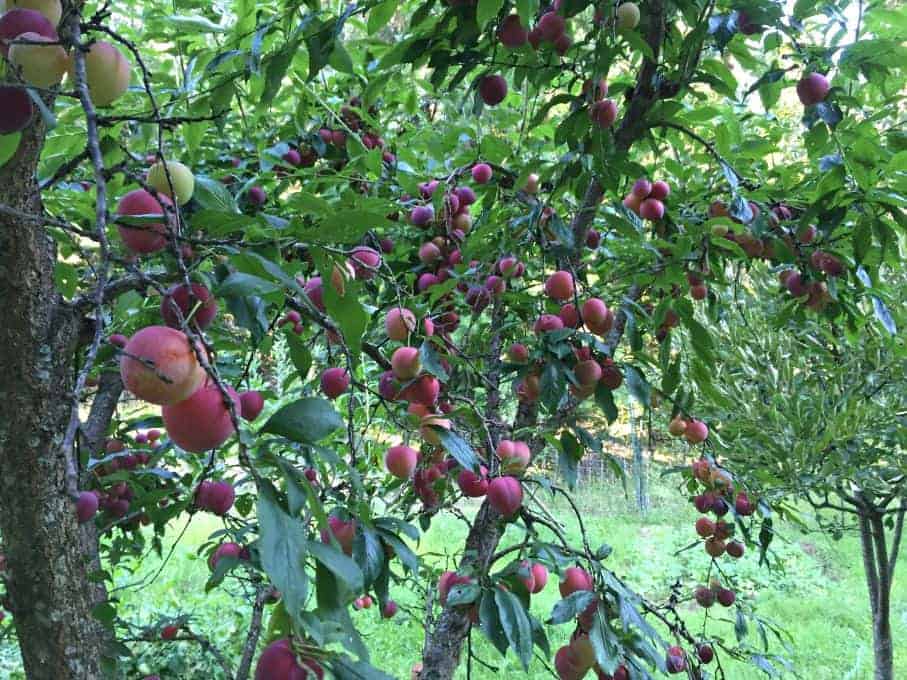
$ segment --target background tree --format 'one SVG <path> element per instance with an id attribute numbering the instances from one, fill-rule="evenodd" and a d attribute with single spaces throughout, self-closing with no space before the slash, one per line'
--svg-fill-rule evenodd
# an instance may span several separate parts
<path id="1" fill-rule="evenodd" d="M 720 437 L 714 438 L 714 453 L 761 495 L 766 513 L 771 505 L 780 517 L 801 515 L 799 504 L 806 502 L 816 510 L 819 527 L 838 535 L 843 531 L 859 531 L 873 626 L 876 679 L 894 678 L 890 615 L 890 596 L 907 507 L 904 486 L 904 349 L 899 337 L 871 324 L 852 334 L 832 334 L 812 323 L 777 327 L 776 293 L 764 284 L 738 308 L 741 324 L 726 324 L 718 343 L 722 350 L 713 390 L 703 395 L 700 405 L 720 426 Z M 888 300 L 896 310 L 903 309 L 896 278 Z M 885 303 L 871 295 L 860 304 L 887 310 Z M 763 557 L 774 535 L 769 524 L 762 538 Z M 886 325 L 894 329 L 895 319 L 887 317 Z"/>
<path id="2" fill-rule="evenodd" d="M 125 641 L 189 639 L 202 645 L 229 678 L 329 671 L 340 677 L 376 677 L 349 608 L 373 595 L 387 612 L 392 581 L 425 588 L 427 631 L 420 678 L 451 678 L 477 625 L 503 655 L 511 650 L 526 667 L 536 651 L 563 677 L 649 677 L 652 673 L 723 674 L 721 656 L 757 659 L 755 650 L 688 630 L 678 612 L 682 586 L 663 604 L 639 598 L 605 563 L 609 550 L 591 546 L 577 511 L 581 542 L 573 545 L 543 502 L 546 493 L 570 499 L 569 491 L 529 464 L 547 447 L 558 455 L 568 488 L 583 455 L 602 451 L 601 435 L 582 426 L 591 409 L 615 419 L 614 391 L 624 384 L 645 409 L 656 400 L 673 406 L 673 429 L 698 446 L 710 435 L 692 397 L 709 389 L 718 356 L 711 327 L 725 312 L 719 292 L 737 285 L 743 270 L 785 269 L 790 323 L 814 322 L 832 334 L 876 321 L 858 302 L 900 264 L 896 247 L 903 224 L 903 9 L 881 3 L 797 3 L 790 11 L 775 2 L 538 3 L 373 1 L 333 8 L 314 1 L 220 6 L 147 3 L 113 8 L 31 1 L 11 5 L 0 19 L 4 58 L 0 201 L 3 241 L 0 286 L 9 307 L 0 374 L 15 393 L 2 402 L 3 492 L 0 505 L 8 600 L 28 677 L 82 678 L 113 674 Z M 109 589 L 114 571 L 147 549 L 160 551 L 171 520 L 200 511 L 224 517 L 224 527 L 205 547 L 213 589 L 229 578 L 253 610 L 242 656 L 231 660 L 177 620 L 158 630 L 138 630 Z M 456 572 L 426 573 L 410 547 L 438 513 L 462 514 L 462 496 L 481 498 Z M 547 620 L 576 626 L 570 643 L 551 655 L 546 627 L 531 611 L 531 593 L 557 573 L 563 598 Z M 724 515 L 744 489 L 712 464 L 698 468 L 716 515 Z M 718 519 L 704 546 L 713 568 L 725 556 L 728 521 Z M 697 600 L 734 605 L 733 583 L 719 580 L 697 591 Z M 744 528 L 754 522 L 750 506 L 733 507 Z M 882 300 L 871 313 L 888 323 Z M 499 545 L 508 530 L 521 540 Z M 753 613 L 736 602 L 738 620 Z M 274 364 L 285 350 L 292 366 Z"/>

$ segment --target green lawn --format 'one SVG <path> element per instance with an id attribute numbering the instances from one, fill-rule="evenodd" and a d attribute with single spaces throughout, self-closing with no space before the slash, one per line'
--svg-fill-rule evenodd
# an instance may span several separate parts
<path id="1" fill-rule="evenodd" d="M 788 652 L 774 639 L 772 652 L 786 654 L 800 676 L 814 680 L 858 680 L 872 676 L 871 629 L 857 537 L 848 535 L 836 542 L 821 534 L 803 534 L 790 525 L 782 525 L 773 547 L 780 566 L 771 570 L 759 566 L 753 553 L 726 567 L 742 584 L 741 599 L 763 617 L 784 626 L 795 640 Z M 586 490 L 577 499 L 594 547 L 606 542 L 613 547 L 609 565 L 639 591 L 656 600 L 678 577 L 688 583 L 703 574 L 708 563 L 700 549 L 674 554 L 693 540 L 694 510 L 666 486 L 655 486 L 651 512 L 644 518 L 634 513 L 619 484 L 607 484 Z M 209 517 L 196 516 L 158 580 L 143 588 L 127 588 L 117 592 L 124 611 L 139 625 L 154 625 L 164 616 L 189 616 L 192 628 L 206 635 L 229 656 L 236 659 L 249 613 L 237 609 L 229 592 L 242 588 L 234 581 L 206 594 L 207 566 L 194 553 L 219 523 Z M 410 666 L 419 659 L 423 634 L 418 614 L 424 606 L 419 597 L 400 589 L 393 593 L 402 610 L 393 621 L 382 621 L 375 609 L 353 613 L 372 653 L 373 663 L 397 678 L 408 678 Z M 130 680 L 155 671 L 164 679 L 207 680 L 221 677 L 209 659 L 190 643 L 142 645 L 126 677 Z M 439 565 L 463 543 L 464 522 L 448 516 L 436 519 L 418 549 L 427 560 Z M 896 646 L 896 676 L 907 675 L 907 587 L 903 575 L 896 579 L 892 616 Z M 477 630 L 472 646 L 479 658 L 500 669 L 497 675 L 477 664 L 473 669 L 473 678 L 523 677 L 512 654 L 502 660 Z M 544 620 L 559 597 L 554 579 L 533 601 L 533 612 Z M 123 587 L 156 572 L 161 560 L 151 555 L 133 574 L 121 573 L 116 580 Z M 0 651 L 0 677 L 19 677 L 16 649 L 7 643 Z M 755 668 L 728 660 L 723 663 L 729 678 L 745 680 L 767 677 Z M 702 609 L 688 607 L 685 612 L 692 630 L 698 630 L 703 618 Z M 548 631 L 555 648 L 570 634 L 568 625 Z M 537 660 L 530 669 L 530 678 L 550 677 Z M 717 627 L 721 635 L 733 640 L 733 626 L 730 621 Z M 550 510 L 558 517 L 567 517 L 567 508 L 553 503 Z M 729 609 L 710 612 L 729 619 Z M 750 640 L 759 641 L 755 630 L 750 630 Z M 568 532 L 577 537 L 575 526 Z"/>

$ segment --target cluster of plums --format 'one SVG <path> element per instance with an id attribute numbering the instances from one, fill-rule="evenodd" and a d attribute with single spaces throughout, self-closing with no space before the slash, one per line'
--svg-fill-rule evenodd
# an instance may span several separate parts
<path id="1" fill-rule="evenodd" d="M 664 203 L 670 193 L 670 186 L 664 180 L 651 181 L 645 178 L 639 178 L 634 184 L 630 191 L 623 200 L 623 205 L 643 219 L 657 221 L 664 217 L 665 209 Z"/>
<path id="2" fill-rule="evenodd" d="M 62 6 L 60 0 L 12 0 L 6 5 L 9 9 L 0 16 L 0 53 L 25 85 L 35 88 L 48 89 L 56 87 L 68 72 L 71 81 L 75 82 L 74 59 L 61 43 L 56 29 L 62 17 Z M 87 85 L 92 103 L 97 107 L 109 106 L 129 88 L 131 66 L 121 52 L 108 42 L 95 41 L 84 54 Z M 7 134 L 24 129 L 35 115 L 32 100 L 24 87 L 6 84 L 0 87 L 0 134 Z"/>

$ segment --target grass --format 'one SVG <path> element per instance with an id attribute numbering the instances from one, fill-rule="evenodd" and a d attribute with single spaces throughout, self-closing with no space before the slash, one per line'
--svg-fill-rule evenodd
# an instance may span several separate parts
<path id="1" fill-rule="evenodd" d="M 738 581 L 743 606 L 784 627 L 794 639 L 788 650 L 771 638 L 771 652 L 786 655 L 793 670 L 783 676 L 825 680 L 856 680 L 872 678 L 871 624 L 857 536 L 847 535 L 836 541 L 821 533 L 804 534 L 794 526 L 781 524 L 775 541 L 773 569 L 759 566 L 753 553 L 736 562 L 727 561 L 725 570 Z M 614 548 L 607 564 L 637 590 L 654 600 L 662 599 L 675 579 L 691 586 L 703 578 L 709 562 L 701 548 L 674 554 L 692 541 L 696 513 L 671 487 L 655 482 L 651 509 L 645 517 L 638 515 L 618 484 L 606 483 L 586 487 L 577 499 L 593 548 L 605 542 Z M 248 619 L 246 608 L 237 606 L 241 584 L 228 580 L 218 589 L 204 593 L 208 570 L 196 551 L 220 525 L 211 517 L 196 516 L 159 577 L 144 587 L 119 590 L 120 612 L 139 626 L 160 626 L 166 617 L 188 616 L 192 629 L 204 634 L 230 658 L 237 661 Z M 376 608 L 352 614 L 370 649 L 373 663 L 395 678 L 408 679 L 411 666 L 419 659 L 423 638 L 420 613 L 425 606 L 420 596 L 399 587 L 391 593 L 402 609 L 393 621 L 381 621 Z M 212 661 L 192 643 L 136 645 L 122 677 L 132 679 L 154 672 L 165 679 L 208 680 L 222 677 Z M 437 518 L 417 548 L 427 563 L 441 569 L 454 564 L 454 555 L 467 534 L 463 521 L 447 515 Z M 895 677 L 907 676 L 907 587 L 903 577 L 896 578 L 892 601 L 892 620 L 895 643 Z M 512 654 L 502 659 L 477 630 L 472 641 L 476 656 L 499 670 L 495 673 L 474 663 L 473 678 L 526 678 Z M 157 572 L 162 562 L 153 554 L 143 560 L 134 573 L 118 573 L 117 586 L 135 583 Z M 543 593 L 533 597 L 532 612 L 544 620 L 559 597 L 554 577 Z M 0 677 L 21 678 L 15 646 L 6 641 L 0 649 Z M 743 680 L 767 677 L 752 665 L 723 661 L 728 678 Z M 710 632 L 733 642 L 732 610 L 710 611 L 710 615 L 729 620 L 709 623 Z M 704 615 L 700 608 L 684 605 L 682 610 L 691 630 L 699 631 Z M 548 628 L 553 650 L 571 633 L 569 625 Z M 537 659 L 530 667 L 528 678 L 550 677 Z M 551 502 L 550 509 L 556 517 L 568 517 L 568 509 L 564 503 Z M 747 640 L 759 647 L 759 636 L 751 624 Z M 504 543 L 515 541 L 518 533 L 510 529 Z M 567 533 L 578 539 L 578 528 L 571 526 Z M 465 667 L 456 676 L 466 678 Z M 472 506 L 462 507 L 469 517 Z"/>

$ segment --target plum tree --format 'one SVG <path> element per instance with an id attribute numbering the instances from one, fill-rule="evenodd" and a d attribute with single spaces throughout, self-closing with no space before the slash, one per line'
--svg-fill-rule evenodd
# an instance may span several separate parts
<path id="1" fill-rule="evenodd" d="M 164 326 L 148 326 L 135 333 L 122 350 L 120 360 L 120 373 L 124 386 L 137 397 L 154 404 L 172 404 L 182 401 L 194 393 L 205 379 L 205 373 L 187 336 L 180 331 Z"/>
<path id="2" fill-rule="evenodd" d="M 474 181 L 479 184 L 486 184 L 491 180 L 493 173 L 491 166 L 485 163 L 478 163 L 472 167 L 471 174 Z"/>
<path id="3" fill-rule="evenodd" d="M 91 521 L 97 513 L 99 505 L 99 499 L 97 494 L 92 491 L 83 491 L 79 493 L 76 503 L 76 512 L 79 523 L 85 523 Z"/>
<path id="4" fill-rule="evenodd" d="M 797 94 L 801 102 L 805 106 L 811 106 L 824 101 L 830 89 L 830 85 L 827 79 L 823 74 L 816 72 L 812 72 L 803 77 L 798 83 L 796 88 Z"/>
<path id="5" fill-rule="evenodd" d="M 216 570 L 219 561 L 224 558 L 233 558 L 238 560 L 243 558 L 244 550 L 240 545 L 234 542 L 223 542 L 210 554 L 208 562 L 209 569 L 212 571 Z"/>
<path id="6" fill-rule="evenodd" d="M 593 103 L 589 110 L 590 119 L 600 128 L 609 128 L 614 124 L 617 119 L 618 113 L 617 106 L 613 100 L 605 99 Z"/>
<path id="7" fill-rule="evenodd" d="M 349 260 L 349 264 L 353 267 L 355 278 L 362 280 L 369 280 L 374 277 L 377 269 L 381 266 L 382 260 L 380 253 L 372 248 L 364 246 L 358 246 L 351 251 Z"/>
<path id="8" fill-rule="evenodd" d="M 686 424 L 683 434 L 688 442 L 692 444 L 696 444 L 705 441 L 708 437 L 708 426 L 702 421 L 694 419 L 690 419 Z"/>
<path id="9" fill-rule="evenodd" d="M 531 458 L 531 452 L 528 446 L 524 442 L 507 440 L 501 440 L 498 445 L 495 452 L 501 462 L 501 469 L 505 474 L 514 475 L 520 475 L 528 468 Z"/>
<path id="10" fill-rule="evenodd" d="M 572 566 L 565 569 L 563 573 L 563 577 L 559 584 L 559 589 L 561 596 L 565 598 L 577 591 L 589 591 L 593 590 L 594 586 L 592 579 L 588 573 L 581 567 Z"/>
<path id="11" fill-rule="evenodd" d="M 571 299 L 574 294 L 574 286 L 573 275 L 568 271 L 561 270 L 552 274 L 547 280 L 545 284 L 545 293 L 554 300 L 563 301 Z"/>
<path id="12" fill-rule="evenodd" d="M 255 680 L 299 680 L 310 677 L 320 680 L 324 677 L 324 672 L 320 664 L 315 659 L 298 657 L 295 650 L 293 641 L 287 637 L 273 642 L 265 648 L 258 660 L 255 672 Z"/>
<path id="13" fill-rule="evenodd" d="M 519 14 L 510 14 L 502 21 L 499 33 L 501 44 L 510 49 L 515 49 L 525 45 L 528 41 L 528 30 L 523 26 Z"/>
<path id="14" fill-rule="evenodd" d="M 478 475 L 471 470 L 465 469 L 460 472 L 457 478 L 457 484 L 465 496 L 473 498 L 477 498 L 485 496 L 488 492 L 489 482 L 487 478 L 487 467 L 481 466 Z"/>
<path id="15" fill-rule="evenodd" d="M 401 347 L 394 351 L 391 360 L 391 365 L 394 375 L 397 379 L 402 381 L 411 380 L 417 377 L 421 371 L 422 367 L 419 349 L 414 347 Z"/>
<path id="16" fill-rule="evenodd" d="M 322 541 L 326 543 L 330 542 L 330 536 L 334 537 L 340 545 L 343 552 L 348 555 L 352 554 L 353 542 L 356 532 L 356 525 L 355 521 L 349 520 L 345 520 L 335 515 L 328 517 L 328 532 L 322 532 Z"/>

